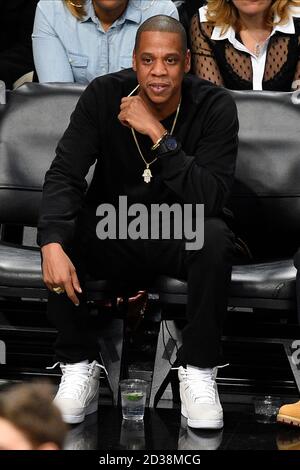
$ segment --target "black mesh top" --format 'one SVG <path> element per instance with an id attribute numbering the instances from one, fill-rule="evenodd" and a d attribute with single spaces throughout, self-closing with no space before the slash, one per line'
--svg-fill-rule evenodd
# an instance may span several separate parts
<path id="1" fill-rule="evenodd" d="M 252 63 L 250 54 L 236 49 L 227 39 L 214 41 L 211 38 L 214 27 L 211 23 L 205 22 L 200 22 L 199 13 L 193 16 L 191 23 L 190 30 L 192 57 L 192 71 L 199 76 L 216 84 L 233 90 L 253 89 L 252 80 Z M 300 88 L 300 18 L 293 18 L 295 27 L 295 34 L 289 34 L 277 31 L 269 40 L 265 67 L 262 85 L 263 90 L 284 91 L 290 91 L 294 89 Z M 298 81 L 293 87 L 292 83 Z"/>

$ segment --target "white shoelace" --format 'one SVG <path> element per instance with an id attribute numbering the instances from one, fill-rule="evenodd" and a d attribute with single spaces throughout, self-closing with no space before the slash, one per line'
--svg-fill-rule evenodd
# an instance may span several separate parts
<path id="1" fill-rule="evenodd" d="M 189 392 L 192 398 L 195 402 L 204 403 L 215 403 L 215 383 L 216 369 L 204 369 L 200 371 L 193 371 L 186 369 L 184 374 L 185 378 L 185 387 Z"/>
<path id="2" fill-rule="evenodd" d="M 90 377 L 90 374 L 92 367 L 92 363 L 86 364 L 81 363 L 69 364 L 63 364 L 58 362 L 51 367 L 47 367 L 47 369 L 53 369 L 59 364 L 63 373 L 61 381 L 59 388 L 58 394 L 60 398 L 79 398 L 87 383 Z M 93 367 L 97 367 L 104 370 L 107 376 L 108 374 L 106 369 L 103 365 L 96 363 Z"/>
<path id="3" fill-rule="evenodd" d="M 185 386 L 185 390 L 188 390 L 192 399 L 196 402 L 201 403 L 215 403 L 216 399 L 216 395 L 215 382 L 218 368 L 224 367 L 229 364 L 218 366 L 213 368 L 201 369 L 194 369 L 182 368 L 182 372 L 184 377 Z M 180 369 L 178 368 L 171 368 L 174 369 Z"/>

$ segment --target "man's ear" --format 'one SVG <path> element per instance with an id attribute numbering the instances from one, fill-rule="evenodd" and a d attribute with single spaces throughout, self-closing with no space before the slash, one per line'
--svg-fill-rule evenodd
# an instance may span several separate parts
<path id="1" fill-rule="evenodd" d="M 135 48 L 133 52 L 132 64 L 133 70 L 136 71 L 136 55 Z"/>
<path id="2" fill-rule="evenodd" d="M 185 73 L 188 73 L 190 71 L 191 67 L 191 53 L 189 49 L 188 49 L 186 53 L 185 60 Z"/>

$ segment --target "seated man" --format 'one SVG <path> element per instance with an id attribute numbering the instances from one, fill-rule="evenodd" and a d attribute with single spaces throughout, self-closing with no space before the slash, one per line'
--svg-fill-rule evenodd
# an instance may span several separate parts
<path id="1" fill-rule="evenodd" d="M 64 375 L 55 400 L 67 422 L 79 422 L 98 407 L 100 365 L 97 361 L 98 353 L 97 339 L 87 309 L 84 284 L 87 273 L 97 279 L 111 279 L 138 283 L 153 280 L 159 273 L 188 279 L 187 325 L 183 331 L 183 345 L 178 354 L 182 409 L 191 427 L 218 428 L 223 427 L 223 416 L 215 381 L 217 366 L 221 364 L 220 343 L 222 321 L 227 305 L 227 290 L 230 282 L 234 237 L 222 219 L 222 212 L 233 182 L 238 140 L 238 123 L 235 103 L 226 91 L 185 73 L 190 70 L 190 53 L 187 49 L 185 30 L 177 20 L 161 14 L 147 20 L 138 30 L 133 59 L 133 68 L 95 79 L 83 93 L 71 118 L 69 126 L 57 147 L 57 154 L 46 175 L 38 231 L 38 241 L 42 252 L 44 281 L 49 289 L 48 314 L 58 330 L 56 354 Z M 185 242 L 185 237 L 145 237 L 143 233 L 148 221 L 147 217 L 139 220 L 141 237 L 132 235 L 134 220 L 127 224 L 127 207 L 122 198 L 126 198 L 130 220 L 140 206 L 152 209 L 162 202 L 169 207 L 176 204 L 181 208 L 191 204 L 195 212 L 200 204 L 205 204 L 204 246 L 190 249 Z M 119 221 L 118 235 L 113 222 L 99 220 L 99 215 L 109 212 L 114 207 Z M 97 159 L 96 166 L 91 184 L 86 194 L 85 174 Z"/>

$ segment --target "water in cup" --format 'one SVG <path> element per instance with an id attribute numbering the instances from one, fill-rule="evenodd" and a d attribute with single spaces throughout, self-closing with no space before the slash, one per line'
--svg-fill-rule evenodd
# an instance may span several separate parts
<path id="1" fill-rule="evenodd" d="M 146 394 L 142 391 L 138 392 L 130 392 L 126 391 L 121 393 L 122 401 L 122 407 L 123 415 L 124 419 L 128 419 L 137 420 L 143 419 L 146 398 Z"/>
<path id="2" fill-rule="evenodd" d="M 130 380 L 125 380 L 120 383 L 121 391 L 122 410 L 123 418 L 129 420 L 142 420 L 144 416 L 145 405 L 146 401 L 146 394 L 147 382 L 137 379 Z"/>

